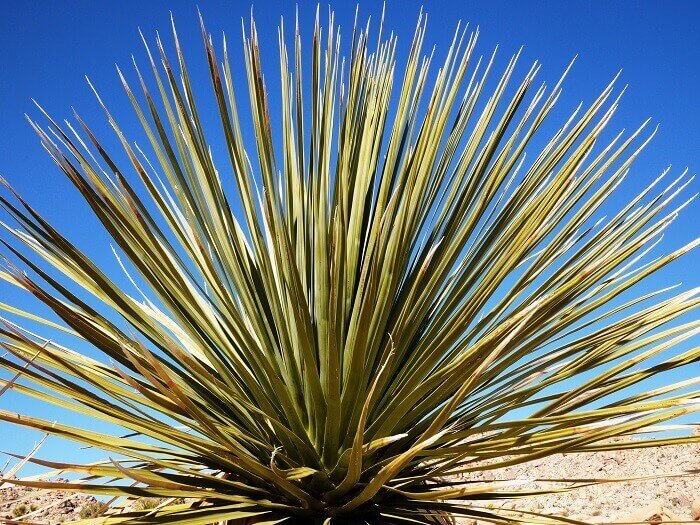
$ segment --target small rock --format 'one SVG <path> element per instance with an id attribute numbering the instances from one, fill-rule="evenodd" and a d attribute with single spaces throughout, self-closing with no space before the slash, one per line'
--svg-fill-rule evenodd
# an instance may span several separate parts
<path id="1" fill-rule="evenodd" d="M 693 520 L 700 520 L 700 497 L 697 497 L 693 502 L 691 506 L 691 516 Z"/>
<path id="2" fill-rule="evenodd" d="M 665 523 L 667 522 L 670 523 L 681 523 L 687 520 L 685 520 L 672 512 L 666 509 L 665 508 L 662 521 Z"/>
<path id="3" fill-rule="evenodd" d="M 662 506 L 657 500 L 649 505 L 632 513 L 629 519 L 626 519 L 622 521 L 639 522 L 647 522 L 653 525 L 660 525 L 663 520 L 664 511 Z"/>

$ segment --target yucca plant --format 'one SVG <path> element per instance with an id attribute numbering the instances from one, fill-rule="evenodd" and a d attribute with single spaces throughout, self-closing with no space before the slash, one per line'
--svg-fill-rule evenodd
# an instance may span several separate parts
<path id="1" fill-rule="evenodd" d="M 651 376 L 697 362 L 699 347 L 660 355 L 698 332 L 700 322 L 684 316 L 698 305 L 697 291 L 625 293 L 694 247 L 697 241 L 655 259 L 646 257 L 686 203 L 674 204 L 686 184 L 682 175 L 659 190 L 661 176 L 610 217 L 596 219 L 650 138 L 643 130 L 601 139 L 620 99 L 613 80 L 587 108 L 577 109 L 550 138 L 542 126 L 560 98 L 562 82 L 536 87 L 537 63 L 511 88 L 517 55 L 489 88 L 495 58 L 476 59 L 477 34 L 459 28 L 438 72 L 431 76 L 432 55 L 424 57 L 425 16 L 421 15 L 406 60 L 396 70 L 397 37 L 370 36 L 370 28 L 353 30 L 348 64 L 341 57 L 340 34 L 331 14 L 324 37 L 317 18 L 307 64 L 298 25 L 289 52 L 283 26 L 279 32 L 281 93 L 266 92 L 256 28 L 252 22 L 243 35 L 251 127 L 241 124 L 241 75 L 231 69 L 225 40 L 222 63 L 202 23 L 204 46 L 228 158 L 214 158 L 176 33 L 176 65 L 171 63 L 159 38 L 154 51 L 145 44 L 154 84 L 135 67 L 141 94 L 118 72 L 148 142 L 148 154 L 130 141 L 98 96 L 129 163 L 116 161 L 77 113 L 77 124 L 31 123 L 51 157 L 79 191 L 115 242 L 115 254 L 134 287 L 125 290 L 13 191 L 0 199 L 12 219 L 3 279 L 31 293 L 58 316 L 58 321 L 3 304 L 4 310 L 64 333 L 41 336 L 8 319 L 0 330 L 6 354 L 0 364 L 11 376 L 2 387 L 126 429 L 114 435 L 1 410 L 0 419 L 104 450 L 109 460 L 86 464 L 23 458 L 51 470 L 44 476 L 11 480 L 16 485 L 84 492 L 107 496 L 100 516 L 83 520 L 85 524 L 336 523 L 447 523 L 460 516 L 499 523 L 547 521 L 541 514 L 491 505 L 496 500 L 519 498 L 613 480 L 554 479 L 534 489 L 523 480 L 474 481 L 469 475 L 552 455 L 698 441 L 697 437 L 664 434 L 661 439 L 611 440 L 670 427 L 664 423 L 699 409 L 697 378 L 646 391 L 630 388 Z M 160 498 L 153 509 L 117 511 L 137 498 Z M 105 359 L 93 359 L 71 348 L 76 339 L 96 347 Z M 268 96 L 281 97 L 281 116 L 271 121 Z M 51 482 L 56 473 L 73 473 L 70 483 Z"/>

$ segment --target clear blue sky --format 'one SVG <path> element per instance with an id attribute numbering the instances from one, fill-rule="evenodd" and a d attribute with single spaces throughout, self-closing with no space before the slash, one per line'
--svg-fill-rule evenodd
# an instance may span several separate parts
<path id="1" fill-rule="evenodd" d="M 446 51 L 458 18 L 481 27 L 480 53 L 489 53 L 497 43 L 501 45 L 501 64 L 522 45 L 526 45 L 520 67 L 522 73 L 535 58 L 544 63 L 541 80 L 554 81 L 576 53 L 580 56 L 567 82 L 555 119 L 560 121 L 580 100 L 590 101 L 617 71 L 623 68 L 622 82 L 631 84 L 612 127 L 631 129 L 649 116 L 661 124 L 660 132 L 635 168 L 624 190 L 617 196 L 617 205 L 671 163 L 678 172 L 687 165 L 693 173 L 700 170 L 700 40 L 696 24 L 700 16 L 699 1 L 533 1 L 529 2 L 388 0 L 384 27 L 398 32 L 400 45 L 409 43 L 421 4 L 429 15 L 426 42 L 437 46 L 437 53 Z M 137 31 L 139 25 L 149 38 L 159 28 L 168 46 L 169 10 L 173 11 L 183 44 L 189 58 L 194 83 L 204 97 L 209 97 L 209 86 L 197 23 L 195 2 L 152 0 L 100 1 L 4 2 L 0 5 L 0 173 L 66 234 L 102 264 L 116 266 L 110 256 L 107 238 L 99 229 L 79 197 L 42 150 L 22 114 L 38 115 L 29 98 L 36 98 L 58 119 L 68 117 L 73 105 L 107 138 L 107 128 L 83 77 L 87 73 L 118 117 L 133 128 L 133 117 L 115 73 L 115 62 L 130 71 L 130 55 L 134 52 L 143 66 L 145 59 Z M 270 0 L 253 4 L 268 70 L 267 85 L 274 94 L 277 84 L 277 25 L 281 14 L 292 24 L 296 2 Z M 216 35 L 226 31 L 234 55 L 240 48 L 240 19 L 249 15 L 249 1 L 199 1 L 209 31 Z M 670 250 L 699 235 L 700 205 L 694 204 L 666 237 L 663 246 Z M 661 286 L 683 280 L 687 287 L 699 285 L 700 253 L 695 252 L 649 286 Z M 0 424 L 0 448 L 23 452 L 29 448 L 26 433 Z M 347 41 L 354 17 L 355 2 L 331 3 Z M 0 407 L 23 411 L 30 410 L 50 419 L 53 413 L 9 395 L 0 400 Z M 308 38 L 316 3 L 300 1 L 300 15 Z M 379 18 L 381 2 L 362 1 L 359 16 Z M 24 297 L 4 286 L 0 288 L 0 300 L 28 306 Z M 47 455 L 55 455 L 61 445 L 48 445 Z M 695 182 L 688 193 L 700 191 L 700 183 Z M 698 375 L 698 371 L 687 370 L 685 376 Z"/>

